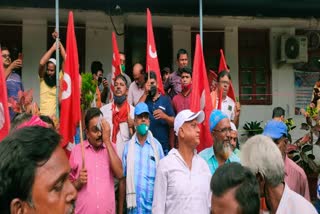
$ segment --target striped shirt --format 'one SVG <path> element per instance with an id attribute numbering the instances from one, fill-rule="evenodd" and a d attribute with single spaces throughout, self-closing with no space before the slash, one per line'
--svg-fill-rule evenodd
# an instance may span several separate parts
<path id="1" fill-rule="evenodd" d="M 156 164 L 154 152 L 148 138 L 142 147 L 136 138 L 135 143 L 134 177 L 136 196 L 136 200 L 137 207 L 133 209 L 128 210 L 128 213 L 151 213 L 152 208 L 154 185 L 156 173 Z M 124 176 L 126 176 L 127 170 L 127 160 L 129 145 L 128 141 L 125 146 L 122 158 L 123 168 L 124 172 Z M 161 144 L 154 137 L 153 142 L 157 145 L 159 157 L 160 159 L 164 157 L 164 155 Z"/>

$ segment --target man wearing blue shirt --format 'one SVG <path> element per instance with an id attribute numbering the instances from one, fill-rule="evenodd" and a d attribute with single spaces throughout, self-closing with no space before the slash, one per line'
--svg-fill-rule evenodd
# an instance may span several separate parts
<path id="1" fill-rule="evenodd" d="M 146 74 L 145 94 L 139 100 L 147 104 L 150 114 L 150 130 L 154 136 L 161 144 L 165 155 L 167 155 L 170 149 L 169 142 L 169 135 L 170 127 L 173 127 L 174 119 L 174 113 L 170 98 L 159 93 L 157 86 L 157 81 L 156 74 L 152 71 L 150 71 L 150 80 L 148 80 L 148 74 Z"/>
<path id="2" fill-rule="evenodd" d="M 124 175 L 126 178 L 126 191 L 127 213 L 131 214 L 142 213 L 151 213 L 153 198 L 154 185 L 156 174 L 156 169 L 160 159 L 164 157 L 163 151 L 161 145 L 153 135 L 149 129 L 150 121 L 150 115 L 147 105 L 144 103 L 138 103 L 135 108 L 134 115 L 134 124 L 136 128 L 136 133 L 132 136 L 131 140 L 127 141 L 123 152 L 122 161 L 124 171 Z M 119 207 L 122 209 L 122 203 Z M 120 199 L 121 203 L 124 201 Z M 121 210 L 119 213 L 123 213 Z"/>
<path id="3" fill-rule="evenodd" d="M 210 131 L 212 135 L 213 141 L 214 139 L 213 147 L 208 148 L 204 150 L 199 154 L 208 164 L 210 170 L 213 175 L 218 167 L 226 163 L 235 162 L 240 162 L 240 160 L 232 151 L 230 144 L 230 136 L 231 128 L 230 121 L 228 118 L 228 116 L 219 110 L 213 110 L 210 116 L 209 122 L 210 124 Z"/>

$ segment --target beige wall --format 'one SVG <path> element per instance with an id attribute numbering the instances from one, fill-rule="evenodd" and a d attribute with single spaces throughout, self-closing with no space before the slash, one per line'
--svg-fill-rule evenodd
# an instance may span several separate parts
<path id="1" fill-rule="evenodd" d="M 47 44 L 47 24 L 45 20 L 41 19 L 23 19 L 22 36 L 22 47 L 24 56 L 23 61 L 22 78 L 25 90 L 32 88 L 34 92 L 34 100 L 39 104 L 39 86 L 38 69 L 39 63 L 41 56 L 45 53 Z"/>
<path id="2" fill-rule="evenodd" d="M 283 33 L 294 34 L 295 28 L 316 29 L 320 29 L 320 22 L 317 22 L 313 19 L 273 18 L 239 17 L 228 16 L 220 17 L 213 17 L 205 16 L 203 20 L 205 30 L 224 29 L 225 37 L 225 54 L 227 61 L 231 68 L 231 74 L 237 95 L 239 91 L 238 76 L 238 28 L 257 28 L 270 29 L 270 46 L 271 56 L 270 60 L 272 71 L 272 85 L 273 101 L 272 105 L 264 106 L 250 105 L 242 106 L 240 122 L 240 132 L 243 124 L 247 121 L 257 120 L 266 122 L 270 118 L 273 107 L 282 106 L 287 112 L 288 118 L 293 116 L 297 122 L 303 120 L 302 116 L 294 117 L 294 104 L 295 101 L 294 96 L 283 96 L 283 94 L 294 94 L 294 77 L 292 65 L 285 64 L 280 66 L 276 60 L 277 37 Z M 46 51 L 47 21 L 54 22 L 54 9 L 39 9 L 25 8 L 21 9 L 9 8 L 2 8 L 0 11 L 0 21 L 23 21 L 23 48 L 24 56 L 23 81 L 26 89 L 33 88 L 35 92 L 35 100 L 39 102 L 39 86 L 37 74 L 38 65 L 41 55 Z M 74 18 L 76 23 L 84 24 L 86 27 L 86 71 L 90 71 L 90 65 L 93 60 L 100 60 L 104 65 L 105 71 L 110 71 L 111 65 L 112 50 L 111 43 L 111 33 L 113 29 L 108 17 L 104 12 L 90 11 L 74 11 Z M 153 14 L 153 26 L 164 27 L 168 27 L 172 29 L 173 52 L 174 63 L 176 53 L 179 48 L 184 48 L 191 54 L 191 29 L 199 29 L 199 17 L 160 16 Z M 145 14 L 129 14 L 125 14 L 121 17 L 114 17 L 116 26 L 119 31 L 123 31 L 125 25 L 138 26 L 146 26 Z M 66 23 L 68 14 L 67 10 L 62 9 L 60 12 L 60 21 Z M 117 37 L 119 49 L 121 52 L 124 47 L 124 36 Z"/>

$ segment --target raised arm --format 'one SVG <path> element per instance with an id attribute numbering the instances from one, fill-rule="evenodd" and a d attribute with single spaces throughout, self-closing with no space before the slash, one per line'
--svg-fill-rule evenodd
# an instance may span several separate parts
<path id="1" fill-rule="evenodd" d="M 103 137 L 102 135 L 103 143 L 105 144 L 110 161 L 111 168 L 113 173 L 116 178 L 121 179 L 123 176 L 123 170 L 121 161 L 117 154 L 116 149 L 112 142 L 110 140 L 110 126 L 108 122 L 104 119 L 102 119 L 102 125 Z"/>
<path id="2" fill-rule="evenodd" d="M 56 44 L 55 42 L 52 46 L 42 57 L 39 64 L 39 71 L 38 69 L 39 77 L 42 78 L 43 78 L 45 73 L 45 66 L 48 61 L 53 53 L 56 49 Z"/>

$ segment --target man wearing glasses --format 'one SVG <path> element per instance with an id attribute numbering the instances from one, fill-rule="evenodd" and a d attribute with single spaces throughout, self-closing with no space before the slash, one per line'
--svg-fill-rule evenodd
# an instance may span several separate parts
<path id="1" fill-rule="evenodd" d="M 288 140 L 287 126 L 283 122 L 272 120 L 266 124 L 264 130 L 263 135 L 270 137 L 273 141 L 278 147 L 281 153 L 284 160 L 285 170 L 285 182 L 290 188 L 292 190 L 301 195 L 310 201 L 310 196 L 308 183 L 306 175 L 303 169 L 299 166 L 287 156 L 286 152 L 287 148 Z"/>
<path id="2" fill-rule="evenodd" d="M 240 162 L 240 160 L 232 151 L 230 144 L 230 139 L 231 137 L 230 132 L 232 131 L 229 118 L 226 114 L 219 110 L 213 110 L 210 116 L 209 122 L 210 124 L 210 131 L 214 142 L 212 147 L 206 149 L 198 154 L 206 161 L 208 165 L 212 175 L 213 175 L 218 167 L 226 163 L 235 162 Z"/>
<path id="3" fill-rule="evenodd" d="M 15 73 L 15 70 L 21 68 L 22 66 L 22 60 L 21 58 L 17 59 L 12 62 L 9 50 L 5 47 L 2 47 L 2 51 L 1 51 L 4 69 L 5 70 L 5 74 L 7 89 L 7 94 L 8 98 L 12 97 L 15 101 L 18 101 L 18 93 L 21 89 L 22 92 L 24 90 L 21 78 L 19 74 Z M 10 119 L 14 118 L 15 113 L 10 107 Z"/>

